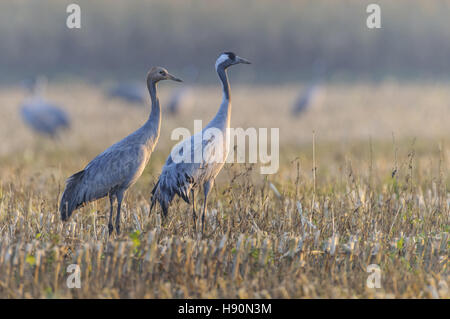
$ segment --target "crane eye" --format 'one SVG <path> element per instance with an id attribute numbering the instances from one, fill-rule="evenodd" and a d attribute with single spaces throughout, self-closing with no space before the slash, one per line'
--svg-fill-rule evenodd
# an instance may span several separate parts
<path id="1" fill-rule="evenodd" d="M 165 75 L 165 71 L 161 71 L 159 72 L 161 75 Z"/>

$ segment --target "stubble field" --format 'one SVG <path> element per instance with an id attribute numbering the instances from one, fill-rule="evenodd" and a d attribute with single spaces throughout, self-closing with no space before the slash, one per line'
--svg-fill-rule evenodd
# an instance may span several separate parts
<path id="1" fill-rule="evenodd" d="M 289 111 L 299 89 L 295 87 L 248 87 L 232 83 L 232 127 L 280 127 L 280 168 L 275 175 L 260 175 L 258 164 L 226 164 L 217 180 L 210 199 L 204 239 L 194 232 L 191 207 L 180 200 L 174 202 L 167 219 L 162 219 L 159 208 L 149 214 L 150 193 L 165 160 L 175 142 L 170 139 L 171 130 L 184 126 L 193 132 L 193 119 L 202 119 L 205 125 L 216 112 L 221 98 L 218 86 L 194 87 L 195 105 L 178 117 L 170 117 L 163 109 L 175 84 L 160 84 L 163 119 L 160 140 L 142 177 L 128 192 L 123 207 L 121 235 L 108 238 L 107 223 L 110 202 L 105 199 L 90 204 L 76 212 L 68 223 L 62 224 L 58 214 L 58 203 L 67 177 L 83 168 L 93 157 L 140 126 L 147 118 L 150 106 L 132 107 L 118 101 L 107 100 L 99 89 L 82 84 L 50 85 L 47 97 L 60 104 L 70 113 L 73 123 L 71 130 L 54 141 L 35 136 L 21 121 L 18 107 L 25 95 L 17 88 L 5 88 L 0 91 L 0 134 L 2 138 L 0 145 L 0 298 L 373 298 L 448 298 L 449 273 L 450 149 L 450 92 L 448 85 L 383 83 L 379 84 L 329 85 L 321 103 L 298 118 L 291 118 Z M 80 267 L 81 288 L 67 288 L 68 268 L 73 263 Z M 379 267 L 380 288 L 369 288 L 367 267 L 373 264 Z M 197 196 L 199 207 L 203 196 Z"/>

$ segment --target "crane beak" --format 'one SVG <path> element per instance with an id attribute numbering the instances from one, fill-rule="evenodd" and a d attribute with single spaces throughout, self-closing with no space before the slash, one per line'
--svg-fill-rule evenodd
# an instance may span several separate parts
<path id="1" fill-rule="evenodd" d="M 251 64 L 251 62 L 241 57 L 237 56 L 236 57 L 237 63 L 247 64 Z"/>
<path id="2" fill-rule="evenodd" d="M 167 78 L 174 81 L 179 82 L 183 82 L 182 80 L 170 74 L 167 74 Z"/>

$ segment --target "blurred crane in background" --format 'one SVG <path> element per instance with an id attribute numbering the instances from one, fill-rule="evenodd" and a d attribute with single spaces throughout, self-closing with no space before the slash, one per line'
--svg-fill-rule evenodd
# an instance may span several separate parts
<path id="1" fill-rule="evenodd" d="M 107 91 L 107 96 L 110 98 L 117 98 L 127 102 L 131 104 L 138 105 L 144 105 L 146 100 L 146 91 L 144 86 L 133 82 L 124 82 L 116 85 Z"/>
<path id="2" fill-rule="evenodd" d="M 42 135 L 54 138 L 57 137 L 61 130 L 70 128 L 70 122 L 68 114 L 58 106 L 53 104 L 48 101 L 44 98 L 47 83 L 47 79 L 42 76 L 41 76 L 23 81 L 22 84 L 31 94 L 21 105 L 20 111 L 23 122 L 35 132 Z"/>
<path id="3" fill-rule="evenodd" d="M 195 101 L 195 97 L 194 93 L 193 86 L 196 82 L 198 78 L 199 73 L 198 68 L 192 64 L 185 67 L 183 71 L 183 78 L 185 79 L 186 85 L 174 91 L 171 95 L 169 100 L 167 109 L 169 114 L 172 116 L 176 116 L 180 114 L 188 112 L 193 106 Z"/>
<path id="4" fill-rule="evenodd" d="M 325 93 L 324 77 L 325 75 L 325 66 L 323 61 L 315 61 L 313 68 L 313 79 L 311 83 L 305 89 L 301 91 L 292 108 L 292 115 L 297 116 L 303 113 L 315 105 L 320 104 L 323 100 Z"/>
<path id="5" fill-rule="evenodd" d="M 193 89 L 190 87 L 185 87 L 177 90 L 172 94 L 169 100 L 167 109 L 170 115 L 175 116 L 188 111 L 190 109 L 191 109 L 194 103 Z"/>

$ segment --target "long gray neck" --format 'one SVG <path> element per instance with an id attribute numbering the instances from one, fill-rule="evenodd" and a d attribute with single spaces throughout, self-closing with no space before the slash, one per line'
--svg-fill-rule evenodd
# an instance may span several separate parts
<path id="1" fill-rule="evenodd" d="M 159 101 L 156 90 L 156 83 L 151 80 L 147 80 L 147 85 L 148 89 L 151 99 L 152 108 L 151 106 L 151 112 L 147 121 L 144 125 L 145 129 L 152 135 L 148 137 L 150 138 L 155 137 L 156 139 L 159 137 L 161 124 L 161 109 Z"/>
<path id="2" fill-rule="evenodd" d="M 229 84 L 226 70 L 222 67 L 220 67 L 216 70 L 221 81 L 222 85 L 223 96 L 221 105 L 216 115 L 213 119 L 208 126 L 216 127 L 220 129 L 224 129 L 230 125 L 231 107 L 230 86 Z"/>

